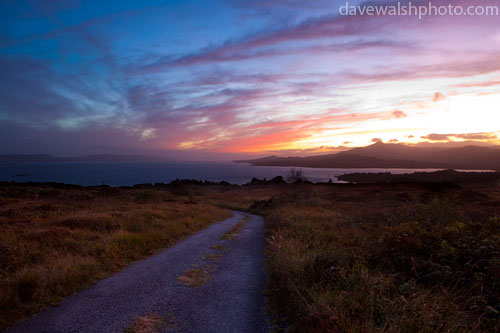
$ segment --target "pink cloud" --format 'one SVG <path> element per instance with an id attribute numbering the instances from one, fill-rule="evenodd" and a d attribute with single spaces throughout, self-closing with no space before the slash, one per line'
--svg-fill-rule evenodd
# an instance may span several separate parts
<path id="1" fill-rule="evenodd" d="M 488 82 L 472 83 L 467 83 L 463 84 L 453 85 L 453 87 L 460 88 L 466 88 L 479 87 L 483 88 L 486 87 L 490 87 L 500 85 L 500 81 L 486 81 Z"/>

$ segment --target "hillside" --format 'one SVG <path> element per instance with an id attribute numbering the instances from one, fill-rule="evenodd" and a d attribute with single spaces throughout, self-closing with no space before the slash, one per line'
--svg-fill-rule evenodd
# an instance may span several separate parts
<path id="1" fill-rule="evenodd" d="M 500 149 L 487 147 L 471 146 L 456 148 L 429 148 L 415 147 L 398 144 L 391 144 L 377 143 L 366 147 L 355 148 L 348 151 L 333 154 L 305 157 L 283 157 L 271 156 L 258 159 L 234 161 L 240 163 L 247 163 L 257 166 L 288 166 L 322 168 L 434 168 L 476 170 L 486 169 L 491 170 L 500 170 Z"/>

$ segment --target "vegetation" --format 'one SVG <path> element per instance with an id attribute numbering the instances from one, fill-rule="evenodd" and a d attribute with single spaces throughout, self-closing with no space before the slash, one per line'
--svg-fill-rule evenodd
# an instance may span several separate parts
<path id="1" fill-rule="evenodd" d="M 270 305 L 273 313 L 292 331 L 324 332 L 347 331 L 429 332 L 500 331 L 500 187 L 461 187 L 449 184 L 315 184 L 299 180 L 290 185 L 280 176 L 268 181 L 255 179 L 245 186 L 191 181 L 176 181 L 169 184 L 143 184 L 132 188 L 84 187 L 53 184 L 0 184 L 0 314 L 2 329 L 16 320 L 57 302 L 63 297 L 115 272 L 131 262 L 147 256 L 229 215 L 227 208 L 244 210 L 263 215 L 266 223 Z M 203 284 L 222 258 L 227 240 L 221 240 L 210 248 L 219 252 L 205 254 L 206 264 L 185 273 L 178 282 L 193 286 Z M 230 239 L 236 235 L 244 220 L 222 237 Z M 131 328 L 135 329 L 150 322 L 147 318 Z"/>
<path id="2" fill-rule="evenodd" d="M 201 266 L 195 265 L 190 269 L 185 272 L 177 278 L 178 283 L 190 287 L 198 287 L 202 286 L 211 281 L 212 277 L 212 273 L 216 270 L 217 267 L 211 264 L 206 264 Z"/>
<path id="3" fill-rule="evenodd" d="M 307 180 L 306 177 L 305 177 L 302 169 L 291 168 L 289 171 L 289 173 L 286 178 L 289 183 L 293 183 Z"/>
<path id="4" fill-rule="evenodd" d="M 266 201 L 256 202 L 252 208 L 254 212 L 264 215 L 268 232 L 267 250 L 270 279 L 271 308 L 279 315 L 286 315 L 291 331 L 325 332 L 374 331 L 403 332 L 431 332 L 500 331 L 500 188 L 464 189 L 456 186 L 407 184 L 361 185 L 326 185 L 320 186 L 300 183 L 293 186 L 283 194 Z"/>
<path id="5" fill-rule="evenodd" d="M 242 228 L 250 219 L 251 218 L 247 215 L 228 230 L 225 234 L 220 237 L 220 240 L 227 240 L 229 241 L 234 239 L 235 237 L 239 236 L 239 233 Z"/>
<path id="6" fill-rule="evenodd" d="M 190 287 L 200 287 L 211 281 L 213 273 L 220 267 L 215 264 L 224 258 L 224 253 L 207 253 L 200 259 L 212 262 L 213 264 L 209 263 L 201 265 L 193 265 L 193 267 L 185 272 L 177 278 L 178 283 Z M 249 221 L 250 217 L 247 215 L 234 225 L 218 239 L 224 243 L 224 244 L 235 239 L 239 234 L 242 227 Z M 216 245 L 212 245 L 211 248 L 218 251 L 225 251 L 227 248 L 222 244 L 218 244 Z"/>
<path id="7" fill-rule="evenodd" d="M 391 182 L 398 183 L 407 182 L 420 183 L 424 182 L 431 183 L 441 183 L 445 182 L 464 185 L 488 185 L 495 184 L 500 185 L 500 172 L 461 172 L 453 170 L 439 170 L 441 171 L 429 172 L 417 172 L 410 174 L 392 174 L 388 172 L 384 173 L 361 173 L 345 174 L 338 177 L 339 180 L 361 184 L 374 183 Z"/>
<path id="8" fill-rule="evenodd" d="M 168 188 L 143 187 L 118 189 L 107 187 L 83 187 L 55 184 L 20 184 L 2 183 L 0 187 L 0 328 L 6 328 L 20 318 L 37 312 L 48 305 L 57 303 L 65 296 L 88 286 L 98 279 L 108 276 L 134 261 L 148 256 L 210 225 L 231 215 L 229 211 L 199 200 L 193 201 L 189 194 L 176 194 Z"/>
<path id="9" fill-rule="evenodd" d="M 153 333 L 160 332 L 165 325 L 168 325 L 168 328 L 174 328 L 176 325 L 175 321 L 175 317 L 170 316 L 166 319 L 154 313 L 150 313 L 143 316 L 135 318 L 135 319 L 132 325 L 124 330 L 124 333 Z"/>

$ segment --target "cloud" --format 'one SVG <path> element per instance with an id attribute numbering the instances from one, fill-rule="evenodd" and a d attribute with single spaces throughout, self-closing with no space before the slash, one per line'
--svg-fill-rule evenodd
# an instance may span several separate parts
<path id="1" fill-rule="evenodd" d="M 392 112 L 393 117 L 398 119 L 401 118 L 406 118 L 407 116 L 408 115 L 404 112 L 399 110 L 396 110 Z"/>
<path id="2" fill-rule="evenodd" d="M 285 7 L 298 8 L 302 10 L 309 10 L 316 7 L 324 9 L 330 7 L 331 7 L 331 2 L 327 0 L 316 0 L 313 2 L 306 2 L 303 0 L 255 0 L 251 1 L 243 0 L 227 0 L 229 4 L 239 7 L 244 8 L 251 8 L 266 9 L 270 7 Z"/>
<path id="3" fill-rule="evenodd" d="M 433 133 L 425 136 L 421 136 L 421 138 L 431 141 L 453 141 L 453 139 L 476 140 L 494 140 L 498 138 L 497 135 L 490 133 L 477 133 L 455 134 L 439 134 Z"/>
<path id="4" fill-rule="evenodd" d="M 357 114 L 347 113 L 346 110 L 330 110 L 330 111 L 319 115 L 303 116 L 298 116 L 290 120 L 258 122 L 252 125 L 240 126 L 236 124 L 228 129 L 226 137 L 221 139 L 204 142 L 217 151 L 257 151 L 282 150 L 285 146 L 291 142 L 307 139 L 314 135 L 326 130 L 336 130 L 374 119 L 380 119 L 385 114 L 380 112 L 365 114 Z"/>
<path id="5" fill-rule="evenodd" d="M 408 113 L 393 108 L 401 108 L 418 117 L 413 105 L 407 107 L 404 101 L 416 97 L 430 106 L 430 96 L 444 85 L 451 87 L 456 79 L 499 70 L 500 48 L 479 31 L 491 31 L 489 18 L 470 19 L 473 24 L 459 25 L 459 18 L 450 19 L 447 31 L 438 30 L 443 18 L 426 17 L 424 24 L 417 20 L 393 17 L 339 17 L 328 0 L 310 2 L 298 0 L 253 1 L 227 0 L 220 9 L 231 7 L 231 12 L 219 12 L 237 25 L 221 20 L 227 31 L 211 27 L 211 21 L 193 12 L 186 14 L 192 22 L 168 21 L 160 11 L 119 4 L 96 12 L 90 10 L 76 21 L 71 13 L 78 0 L 45 3 L 37 0 L 22 5 L 29 10 L 28 16 L 4 14 L 7 29 L 0 32 L 1 53 L 0 58 L 0 121 L 16 126 L 19 135 L 11 131 L 1 132 L 11 146 L 28 140 L 33 133 L 42 133 L 56 145 L 66 143 L 80 146 L 95 138 L 112 144 L 149 149 L 189 147 L 222 151 L 239 150 L 282 149 L 307 140 L 335 145 L 344 140 L 364 140 L 381 135 L 379 131 L 342 137 L 345 131 L 359 131 L 358 125 L 364 122 L 365 128 L 379 129 L 381 120 L 406 118 Z M 478 133 L 448 135 L 433 133 L 426 140 L 469 140 L 495 140 L 494 134 Z M 391 96 L 370 96 L 363 94 L 365 86 L 381 92 L 379 82 L 388 82 Z M 480 82 L 459 87 L 493 87 L 499 82 L 481 77 Z M 446 98 L 442 92 L 436 92 L 432 99 L 437 102 Z M 418 85 L 418 89 L 404 91 L 407 83 Z M 416 133 L 418 129 L 399 129 L 401 133 Z M 461 50 L 476 50 L 464 59 Z M 396 27 L 401 30 L 402 34 L 386 34 Z M 439 85 L 433 86 L 430 78 L 439 78 Z M 425 133 L 436 132 L 431 123 Z M 189 42 L 175 42 L 179 35 Z M 323 139 L 330 135 L 332 142 Z M 471 30 L 471 36 L 462 34 Z"/>
<path id="6" fill-rule="evenodd" d="M 444 94 L 440 92 L 436 92 L 435 94 L 434 92 L 433 98 L 433 102 L 438 102 L 442 100 L 445 100 L 446 98 Z"/>
<path id="7" fill-rule="evenodd" d="M 436 147 L 457 148 L 472 145 L 484 147 L 498 147 L 498 145 L 494 143 L 485 141 L 476 141 L 473 140 L 469 141 L 424 141 L 416 143 L 411 143 L 407 145 L 421 147 Z"/>
<path id="8" fill-rule="evenodd" d="M 491 140 L 499 138 L 495 135 L 488 133 L 471 133 L 469 134 L 456 134 L 452 136 L 454 137 L 469 140 Z"/>
<path id="9" fill-rule="evenodd" d="M 284 156 L 291 156 L 289 155 L 298 156 L 307 156 L 311 154 L 326 154 L 334 152 L 338 152 L 348 150 L 352 148 L 341 145 L 339 146 L 321 146 L 312 148 L 302 149 L 285 149 L 271 150 L 267 150 L 268 153 L 277 154 Z"/>
<path id="10" fill-rule="evenodd" d="M 131 66 L 131 70 L 140 73 L 151 73 L 163 71 L 180 66 L 184 67 L 203 64 L 220 63 L 224 64 L 237 61 L 256 60 L 263 57 L 285 57 L 298 54 L 305 55 L 317 55 L 323 53 L 331 56 L 337 52 L 371 49 L 399 49 L 402 53 L 418 50 L 419 46 L 416 42 L 409 43 L 404 39 L 388 38 L 382 32 L 394 27 L 408 24 L 408 20 L 403 20 L 397 17 L 386 17 L 382 16 L 366 18 L 361 16 L 339 16 L 337 11 L 333 9 L 329 14 L 304 16 L 302 20 L 298 20 L 268 24 L 261 29 L 239 37 L 228 39 L 224 42 L 214 43 L 194 51 L 179 55 L 173 54 L 164 55 L 160 54 L 153 55 L 153 59 L 138 66 Z M 319 2 L 323 2 L 322 6 L 332 7 L 327 1 L 306 2 L 302 1 L 279 1 L 268 3 L 253 1 L 246 8 L 265 7 L 270 8 L 276 5 L 285 5 L 299 11 L 298 5 L 305 6 L 310 10 Z"/>
<path id="11" fill-rule="evenodd" d="M 357 71 L 351 70 L 340 72 L 345 80 L 356 83 L 373 83 L 389 81 L 400 81 L 418 79 L 447 78 L 461 78 L 490 73 L 498 71 L 500 67 L 495 61 L 500 57 L 500 50 L 484 54 L 478 54 L 476 57 L 468 59 L 459 58 L 447 61 L 446 63 L 434 62 L 416 62 L 411 66 L 412 71 L 403 66 L 394 65 L 381 67 L 374 70 Z M 437 93 L 440 97 L 443 93 Z M 437 94 L 433 94 L 433 99 L 436 95 Z M 411 58 L 406 55 L 405 57 Z"/>
<path id="12" fill-rule="evenodd" d="M 0 120 L 0 132 L 4 135 L 0 143 L 0 150 L 4 153 L 15 153 L 33 154 L 48 153 L 69 156 L 97 153 L 125 153 L 130 152 L 139 153 L 145 148 L 140 144 L 141 136 L 141 132 L 119 128 L 111 128 L 108 126 L 95 123 L 91 126 L 79 128 L 70 131 L 59 128 L 41 127 L 29 127 L 23 124 L 17 122 Z"/>
<path id="13" fill-rule="evenodd" d="M 422 139 L 426 139 L 432 141 L 448 141 L 449 139 L 449 135 L 447 134 L 439 134 L 433 133 L 425 136 L 421 136 Z"/>
<path id="14" fill-rule="evenodd" d="M 283 47 L 277 44 L 287 42 L 278 40 L 269 46 L 265 43 L 262 45 L 256 42 L 252 43 L 230 43 L 215 47 L 205 48 L 197 52 L 177 57 L 159 55 L 155 61 L 142 65 L 137 68 L 132 67 L 131 70 L 135 72 L 156 73 L 177 67 L 186 67 L 198 65 L 220 63 L 225 64 L 233 62 L 252 61 L 272 57 L 282 58 L 286 56 L 296 55 L 300 55 L 304 56 L 312 54 L 316 55 L 323 54 L 327 54 L 331 56 L 337 53 L 358 51 L 370 49 L 378 49 L 382 48 L 391 49 L 395 49 L 399 48 L 404 49 L 414 47 L 404 42 L 398 42 L 381 39 L 370 41 L 366 41 L 358 39 L 345 42 L 331 42 L 327 44 L 318 42 L 312 36 L 311 41 L 317 43 L 314 45 L 301 45 L 300 43 Z M 316 38 L 323 38 L 321 35 Z"/>
<path id="15" fill-rule="evenodd" d="M 480 88 L 497 86 L 500 85 L 500 81 L 486 81 L 488 82 L 471 83 L 467 83 L 454 85 L 451 87 L 460 88 L 467 88 L 480 87 Z"/>
<path id="16" fill-rule="evenodd" d="M 399 143 L 399 140 L 397 139 L 392 139 L 388 141 L 391 143 Z"/>
<path id="17" fill-rule="evenodd" d="M 371 142 L 376 143 L 384 141 L 380 138 L 373 138 L 372 137 Z"/>
<path id="18" fill-rule="evenodd" d="M 2 79 L 0 82 L 0 102 L 1 112 L 5 118 L 38 126 L 43 126 L 52 124 L 56 120 L 63 118 L 68 114 L 81 114 L 86 111 L 80 109 L 74 100 L 55 91 L 52 86 L 60 86 L 65 85 L 65 81 L 57 77 L 44 62 L 22 57 L 15 59 L 8 59 L 0 56 L 0 71 L 2 74 Z M 43 117 L 38 116 L 43 113 Z"/>

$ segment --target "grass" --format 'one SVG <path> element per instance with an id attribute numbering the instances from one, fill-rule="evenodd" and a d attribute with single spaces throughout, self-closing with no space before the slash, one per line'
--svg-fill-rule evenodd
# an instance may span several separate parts
<path id="1" fill-rule="evenodd" d="M 162 328 L 167 324 L 167 319 L 164 318 L 154 313 L 150 313 L 143 316 L 136 318 L 131 326 L 126 328 L 123 333 L 153 333 L 160 332 Z"/>
<path id="2" fill-rule="evenodd" d="M 177 278 L 178 283 L 190 287 L 199 287 L 211 281 L 213 272 L 219 267 L 211 264 L 206 264 L 201 266 L 193 265 L 193 268 L 185 272 Z M 224 235 L 220 237 L 220 240 L 230 241 L 239 235 L 238 233 L 245 223 L 249 221 L 250 217 L 246 215 L 242 219 L 228 230 Z M 224 253 L 207 253 L 201 258 L 204 260 L 214 262 L 219 262 L 224 257 Z M 210 246 L 213 249 L 223 251 L 227 249 L 224 245 L 220 244 Z"/>
<path id="3" fill-rule="evenodd" d="M 224 256 L 224 254 L 218 253 L 206 253 L 202 258 L 202 260 L 210 261 L 215 262 L 219 262 Z"/>
<path id="4" fill-rule="evenodd" d="M 178 283 L 190 287 L 199 287 L 211 281 L 213 272 L 218 268 L 218 265 L 206 264 L 201 266 L 193 265 L 193 268 L 185 272 L 177 278 Z M 224 235 L 220 237 L 220 240 L 231 241 L 238 237 L 238 233 L 244 225 L 250 218 L 250 216 L 246 215 L 241 220 L 230 228 Z M 224 253 L 207 253 L 200 259 L 213 262 L 218 262 L 224 258 Z M 228 248 L 221 244 L 211 245 L 212 249 L 223 251 Z"/>
<path id="5" fill-rule="evenodd" d="M 97 280 L 108 276 L 137 260 L 147 257 L 204 228 L 231 215 L 229 211 L 201 201 L 192 202 L 188 197 L 154 189 L 123 189 L 104 187 L 84 188 L 75 186 L 34 184 L 21 185 L 2 183 L 0 187 L 0 329 L 6 328 L 21 318 L 36 313 L 48 305 L 58 303 L 63 297 L 89 286 Z"/>
<path id="6" fill-rule="evenodd" d="M 233 226 L 225 233 L 220 237 L 220 240 L 226 240 L 230 241 L 234 239 L 235 237 L 239 236 L 239 233 L 242 227 L 250 220 L 250 216 L 246 215 L 246 216 Z"/>
<path id="7" fill-rule="evenodd" d="M 225 186 L 227 187 L 208 186 L 202 187 L 192 191 L 192 199 L 197 202 L 201 201 L 218 206 L 223 208 L 242 211 L 246 211 L 254 202 L 268 199 L 273 196 L 280 194 L 285 189 L 283 187 L 270 184 L 268 185 Z"/>
<path id="8" fill-rule="evenodd" d="M 178 283 L 188 287 L 199 287 L 204 285 L 209 282 L 212 278 L 212 273 L 216 270 L 216 266 L 210 264 L 206 264 L 201 266 L 193 265 L 193 268 L 188 270 L 181 275 L 177 279 Z"/>
<path id="9" fill-rule="evenodd" d="M 227 247 L 221 244 L 216 244 L 211 246 L 210 247 L 210 248 L 216 250 L 220 251 L 224 251 L 227 250 Z"/>
<path id="10" fill-rule="evenodd" d="M 280 321 L 288 323 L 291 332 L 424 332 L 447 331 L 453 332 L 500 331 L 500 187 L 462 188 L 454 186 L 417 184 L 329 185 L 296 184 L 292 185 L 196 186 L 181 183 L 176 187 L 160 191 L 156 188 L 117 189 L 104 187 L 86 188 L 49 185 L 0 185 L 0 309 L 1 327 L 5 328 L 16 320 L 57 302 L 63 297 L 115 272 L 131 262 L 147 256 L 229 215 L 227 208 L 259 213 L 265 218 L 269 282 L 270 307 Z M 220 253 L 210 253 L 202 258 L 212 263 L 187 271 L 185 283 L 202 284 L 209 280 Z M 233 239 L 243 225 L 241 221 L 222 238 Z M 214 244 L 211 248 L 218 251 L 227 250 L 225 244 Z"/>
<path id="11" fill-rule="evenodd" d="M 266 202 L 254 205 L 256 212 L 264 215 L 267 229 L 267 250 L 271 307 L 278 317 L 287 315 L 291 331 L 298 332 L 383 332 L 448 332 L 500 331 L 499 315 L 500 307 L 500 188 L 464 189 L 458 187 L 414 185 L 318 186 L 302 184 Z"/>

